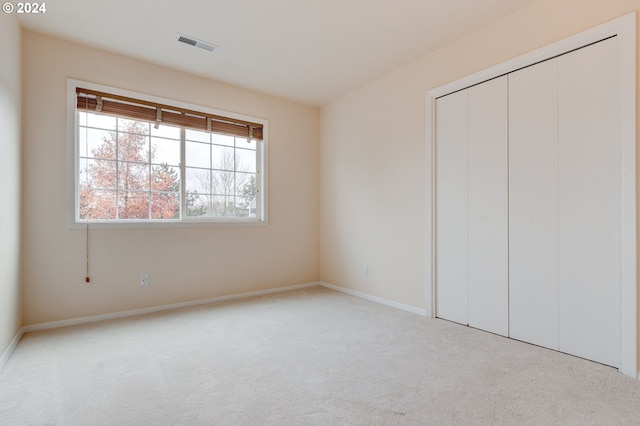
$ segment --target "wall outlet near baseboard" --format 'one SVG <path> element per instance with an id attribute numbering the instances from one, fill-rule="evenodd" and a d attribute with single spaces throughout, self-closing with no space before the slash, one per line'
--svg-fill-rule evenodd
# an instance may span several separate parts
<path id="1" fill-rule="evenodd" d="M 148 286 L 149 284 L 149 275 L 147 274 L 141 274 L 140 277 L 140 286 Z"/>

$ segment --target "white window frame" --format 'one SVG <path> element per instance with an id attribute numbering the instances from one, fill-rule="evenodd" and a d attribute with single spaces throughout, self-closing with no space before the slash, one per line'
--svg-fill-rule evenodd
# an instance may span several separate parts
<path id="1" fill-rule="evenodd" d="M 267 164 L 268 142 L 268 120 L 168 99 L 69 78 L 67 82 L 67 227 L 72 230 L 86 227 L 88 222 L 92 228 L 127 228 L 205 226 L 264 226 L 268 224 L 268 198 L 267 194 L 268 182 Z M 256 202 L 256 217 L 219 217 L 207 216 L 189 217 L 182 215 L 182 219 L 123 219 L 93 220 L 89 221 L 79 218 L 79 152 L 78 115 L 76 110 L 77 100 L 76 88 L 79 87 L 161 104 L 169 105 L 184 109 L 196 110 L 205 113 L 258 123 L 263 126 L 263 140 L 256 143 L 257 160 L 256 165 L 257 172 L 256 179 L 258 190 Z M 181 179 L 181 211 L 184 206 L 184 179 Z M 181 161 L 180 169 L 183 177 L 185 168 L 184 161 Z"/>

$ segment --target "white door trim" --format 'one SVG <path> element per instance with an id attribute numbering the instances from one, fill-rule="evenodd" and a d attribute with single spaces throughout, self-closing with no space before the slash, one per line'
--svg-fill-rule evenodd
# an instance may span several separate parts
<path id="1" fill-rule="evenodd" d="M 636 194 L 636 14 L 633 12 L 626 15 L 560 41 L 431 90 L 426 93 L 426 117 L 427 169 L 431 171 L 427 185 L 427 200 L 431 203 L 426 210 L 427 214 L 427 257 L 430 261 L 426 262 L 426 297 L 427 315 L 432 317 L 436 316 L 435 295 L 435 255 L 435 157 L 435 102 L 436 98 L 490 79 L 565 53 L 615 35 L 618 41 L 619 105 L 620 116 L 619 125 L 622 142 L 621 223 L 621 258 L 620 343 L 620 373 L 637 378 L 637 286 L 636 223 L 637 217 Z"/>

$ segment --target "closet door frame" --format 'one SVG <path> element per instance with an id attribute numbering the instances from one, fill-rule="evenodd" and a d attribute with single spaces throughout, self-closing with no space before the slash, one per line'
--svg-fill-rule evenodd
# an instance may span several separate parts
<path id="1" fill-rule="evenodd" d="M 611 37 L 617 37 L 618 107 L 620 114 L 618 123 L 621 140 L 621 231 L 620 332 L 620 372 L 638 379 L 637 354 L 637 332 L 636 221 L 637 217 L 636 196 L 636 12 L 628 14 L 568 38 L 429 91 L 426 95 L 426 164 L 431 173 L 427 175 L 427 199 L 430 204 L 426 212 L 427 227 L 426 234 L 426 298 L 427 316 L 436 317 L 436 234 L 436 184 L 435 103 L 437 98 L 557 56 Z"/>

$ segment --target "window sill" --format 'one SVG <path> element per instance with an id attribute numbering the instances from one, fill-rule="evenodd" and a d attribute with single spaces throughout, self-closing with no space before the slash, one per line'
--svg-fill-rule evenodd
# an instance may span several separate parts
<path id="1" fill-rule="evenodd" d="M 268 225 L 267 220 L 244 220 L 240 219 L 232 220 L 199 220 L 195 219 L 186 221 L 182 220 L 169 220 L 147 221 L 134 220 L 124 221 L 93 221 L 88 223 L 89 227 L 93 229 L 134 229 L 157 228 L 185 228 L 228 227 L 263 227 Z M 86 229 L 87 222 L 78 221 L 69 223 L 67 229 Z"/>

